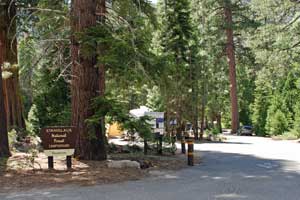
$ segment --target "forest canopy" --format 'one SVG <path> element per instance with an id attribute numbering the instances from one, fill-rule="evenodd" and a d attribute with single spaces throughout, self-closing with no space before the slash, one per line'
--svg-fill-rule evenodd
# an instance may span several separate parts
<path id="1" fill-rule="evenodd" d="M 0 60 L 2 75 L 0 99 L 0 155 L 8 155 L 9 151 L 1 146 L 7 146 L 7 131 L 14 129 L 24 135 L 40 135 L 41 128 L 47 126 L 72 125 L 80 128 L 78 145 L 75 152 L 84 159 L 106 159 L 106 146 L 105 125 L 109 122 L 117 121 L 123 125 L 147 131 L 146 125 L 141 122 L 134 122 L 127 114 L 133 109 L 146 106 L 155 111 L 165 112 L 166 134 L 171 133 L 170 121 L 176 120 L 176 133 L 181 135 L 187 123 L 192 123 L 195 139 L 201 139 L 205 132 L 222 132 L 222 128 L 229 128 L 235 134 L 242 125 L 254 126 L 255 134 L 260 136 L 275 135 L 290 135 L 300 138 L 300 5 L 297 1 L 275 0 L 253 0 L 247 1 L 233 0 L 159 0 L 155 3 L 147 0 L 51 0 L 0 0 Z M 5 95 L 13 97 L 10 104 L 5 102 Z"/>

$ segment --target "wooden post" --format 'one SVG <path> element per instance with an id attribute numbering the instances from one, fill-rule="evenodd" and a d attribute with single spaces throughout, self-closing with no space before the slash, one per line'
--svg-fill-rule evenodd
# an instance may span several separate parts
<path id="1" fill-rule="evenodd" d="M 194 166 L 194 143 L 193 139 L 189 138 L 187 142 L 188 144 L 188 155 L 187 153 L 188 159 L 188 165 L 190 166 Z"/>
<path id="2" fill-rule="evenodd" d="M 186 152 L 185 141 L 184 137 L 182 137 L 181 142 L 181 148 L 182 154 L 185 154 Z"/>
<path id="3" fill-rule="evenodd" d="M 148 144 L 146 139 L 144 139 L 144 155 L 147 155 L 148 153 Z"/>
<path id="4" fill-rule="evenodd" d="M 53 156 L 49 156 L 48 159 L 48 169 L 54 169 L 54 165 Z"/>
<path id="5" fill-rule="evenodd" d="M 72 157 L 71 156 L 67 156 L 66 159 L 67 169 L 71 169 L 72 167 Z"/>
<path id="6" fill-rule="evenodd" d="M 159 138 L 158 147 L 158 154 L 161 155 L 163 154 L 163 150 L 161 149 L 163 149 L 162 145 L 163 141 L 163 136 L 161 135 L 159 135 L 158 140 Z"/>

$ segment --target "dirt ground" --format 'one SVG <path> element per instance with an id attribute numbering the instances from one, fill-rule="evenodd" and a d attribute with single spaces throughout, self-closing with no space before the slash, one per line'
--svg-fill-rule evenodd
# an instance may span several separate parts
<path id="1" fill-rule="evenodd" d="M 25 190 L 34 188 L 57 187 L 73 184 L 85 186 L 86 185 L 103 184 L 107 184 L 125 181 L 136 180 L 149 176 L 149 170 L 178 170 L 187 167 L 186 162 L 186 156 L 180 154 L 164 156 L 158 156 L 150 155 L 145 157 L 141 154 L 118 154 L 110 155 L 108 159 L 117 160 L 125 160 L 146 161 L 151 163 L 152 167 L 145 170 L 128 168 L 124 169 L 112 169 L 107 167 L 107 161 L 80 161 L 73 159 L 72 162 L 72 170 L 66 170 L 66 163 L 64 159 L 54 159 L 54 166 L 55 170 L 47 170 L 47 157 L 42 153 L 38 154 L 38 156 L 35 160 L 34 168 L 33 168 L 30 155 L 22 153 L 15 153 L 7 160 L 0 160 L 0 192 L 15 191 Z M 198 158 L 194 161 L 198 163 Z"/>

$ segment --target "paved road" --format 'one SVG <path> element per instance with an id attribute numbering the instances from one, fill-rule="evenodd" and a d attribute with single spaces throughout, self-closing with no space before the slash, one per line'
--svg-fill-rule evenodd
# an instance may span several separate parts
<path id="1" fill-rule="evenodd" d="M 265 138 L 249 137 L 241 137 L 229 136 L 227 141 L 223 143 L 196 144 L 195 149 L 201 151 L 202 157 L 202 164 L 177 172 L 172 172 L 156 173 L 156 176 L 144 180 L 111 185 L 86 187 L 69 187 L 57 189 L 47 189 L 40 191 L 31 191 L 0 195 L 0 200 L 4 200 L 8 199 L 15 200 L 101 200 L 239 200 L 300 200 L 300 143 L 292 142 L 274 141 Z"/>

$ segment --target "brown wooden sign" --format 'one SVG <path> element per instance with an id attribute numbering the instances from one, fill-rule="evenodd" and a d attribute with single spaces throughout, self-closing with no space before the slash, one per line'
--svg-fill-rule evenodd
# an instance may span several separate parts
<path id="1" fill-rule="evenodd" d="M 74 127 L 47 127 L 42 129 L 42 142 L 44 150 L 49 150 L 68 149 L 73 149 L 75 148 L 76 138 L 76 128 Z"/>

